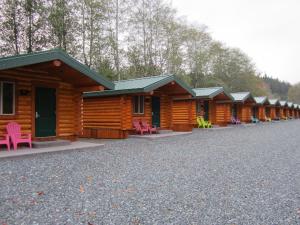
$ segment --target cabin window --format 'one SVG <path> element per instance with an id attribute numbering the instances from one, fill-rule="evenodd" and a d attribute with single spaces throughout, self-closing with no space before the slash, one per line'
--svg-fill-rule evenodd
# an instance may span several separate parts
<path id="1" fill-rule="evenodd" d="M 196 111 L 197 115 L 200 115 L 202 111 L 202 106 L 203 106 L 201 101 L 197 101 L 196 104 Z"/>
<path id="2" fill-rule="evenodd" d="M 3 81 L 4 82 L 0 82 L 0 114 L 3 115 L 14 115 L 15 113 L 15 83 L 11 82 L 7 82 Z"/>
<path id="3" fill-rule="evenodd" d="M 133 99 L 133 110 L 134 114 L 144 114 L 144 96 L 134 96 Z"/>

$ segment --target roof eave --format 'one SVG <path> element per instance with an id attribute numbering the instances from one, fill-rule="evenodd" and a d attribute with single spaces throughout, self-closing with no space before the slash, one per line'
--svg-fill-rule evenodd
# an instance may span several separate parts
<path id="1" fill-rule="evenodd" d="M 40 52 L 30 54 L 26 54 L 13 57 L 10 57 L 4 58 L 2 62 L 0 62 L 0 70 L 5 70 L 34 64 L 48 62 L 54 60 L 60 60 L 69 66 L 84 74 L 98 83 L 109 89 L 114 89 L 114 84 L 98 74 L 85 65 L 79 62 L 68 55 L 63 51 L 58 49 L 53 49 L 55 50 L 52 50 Z"/>

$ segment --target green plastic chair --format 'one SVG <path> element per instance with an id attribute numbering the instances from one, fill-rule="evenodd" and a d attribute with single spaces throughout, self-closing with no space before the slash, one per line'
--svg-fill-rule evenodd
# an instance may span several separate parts
<path id="1" fill-rule="evenodd" d="M 211 128 L 212 126 L 210 122 L 209 121 L 205 121 L 203 117 L 197 117 L 197 120 L 198 128 Z"/>

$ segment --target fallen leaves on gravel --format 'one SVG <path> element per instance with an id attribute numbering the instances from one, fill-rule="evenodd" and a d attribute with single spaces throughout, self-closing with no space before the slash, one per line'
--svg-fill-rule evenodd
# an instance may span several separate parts
<path id="1" fill-rule="evenodd" d="M 81 184 L 79 189 L 81 193 L 84 193 L 85 191 L 83 185 L 82 186 Z"/>

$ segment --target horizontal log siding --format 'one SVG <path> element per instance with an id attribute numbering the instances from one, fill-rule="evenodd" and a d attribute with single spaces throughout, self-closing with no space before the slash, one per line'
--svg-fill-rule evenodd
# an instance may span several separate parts
<path id="1" fill-rule="evenodd" d="M 172 103 L 172 130 L 177 131 L 191 131 L 193 127 L 193 120 L 192 116 L 194 113 L 192 109 L 194 105 L 192 100 L 174 100 Z"/>
<path id="2" fill-rule="evenodd" d="M 238 104 L 238 118 L 239 118 L 241 122 L 248 123 L 251 121 L 252 110 L 252 106 L 251 105 L 243 104 Z"/>
<path id="3" fill-rule="evenodd" d="M 34 125 L 34 115 L 33 111 L 35 102 L 34 91 L 35 86 L 51 87 L 55 86 L 57 89 L 57 113 L 56 111 L 57 119 L 57 130 L 56 128 L 57 137 L 62 138 L 70 138 L 72 139 L 80 133 L 80 109 L 80 104 L 77 102 L 80 101 L 81 95 L 72 85 L 64 82 L 58 77 L 51 74 L 40 74 L 35 72 L 31 74 L 18 72 L 13 70 L 9 71 L 0 71 L 0 79 L 5 80 L 14 81 L 16 84 L 16 114 L 12 116 L 0 116 L 0 135 L 6 133 L 5 127 L 7 123 L 13 121 L 18 122 L 21 126 L 22 132 L 26 133 L 30 133 L 35 137 L 33 123 Z M 25 90 L 29 91 L 29 95 L 23 96 L 19 95 L 20 90 Z"/>
<path id="4" fill-rule="evenodd" d="M 258 109 L 258 119 L 262 121 L 265 121 L 266 116 L 265 111 L 265 106 L 259 106 Z"/>
<path id="5" fill-rule="evenodd" d="M 215 106 L 215 119 L 214 123 L 221 126 L 225 126 L 230 122 L 231 118 L 231 105 L 226 103 L 216 103 Z"/>
<path id="6" fill-rule="evenodd" d="M 160 107 L 161 111 L 160 120 L 160 124 L 162 129 L 170 129 L 171 125 L 172 112 L 171 105 L 171 97 L 170 97 L 166 95 L 162 95 L 161 98 Z"/>
<path id="7" fill-rule="evenodd" d="M 125 108 L 121 107 L 125 104 L 120 96 L 115 97 L 95 98 L 85 98 L 83 102 L 83 108 L 82 112 L 83 122 L 83 129 L 88 128 L 100 128 L 123 129 L 122 119 L 125 127 L 129 123 L 126 121 L 128 118 L 126 114 L 122 116 L 122 112 Z"/>

